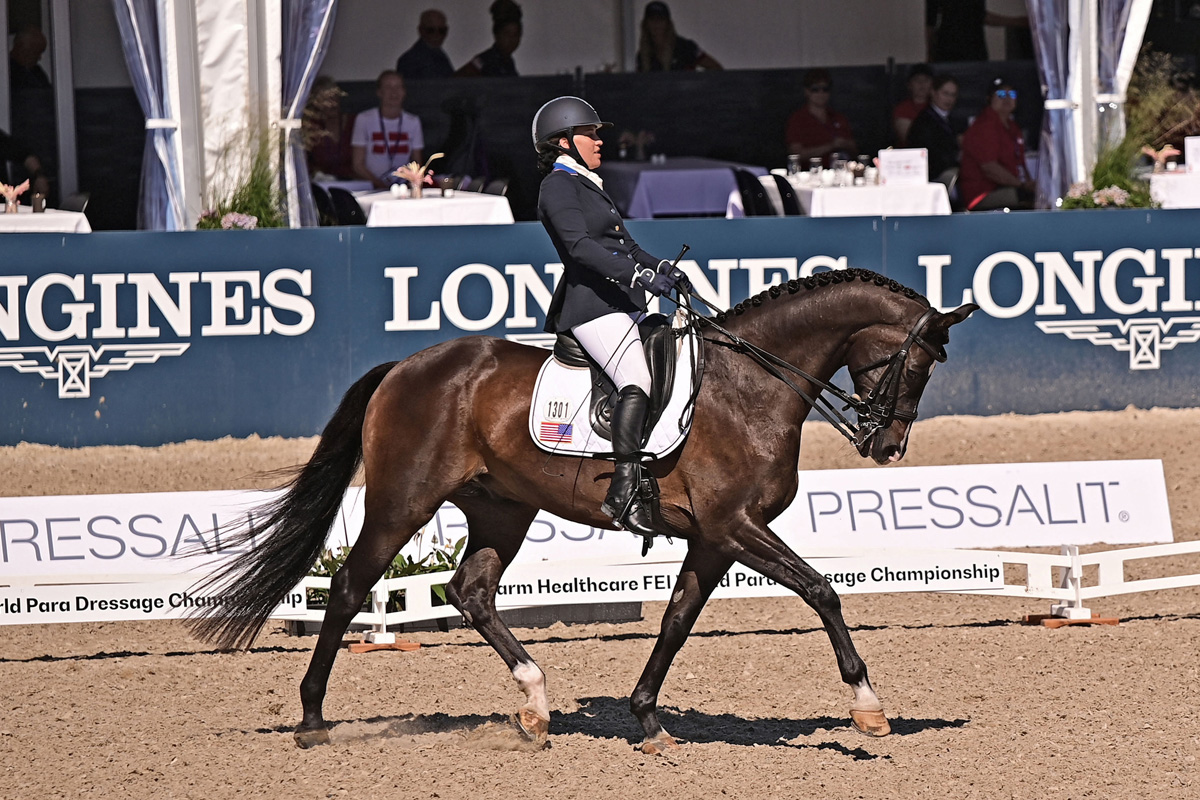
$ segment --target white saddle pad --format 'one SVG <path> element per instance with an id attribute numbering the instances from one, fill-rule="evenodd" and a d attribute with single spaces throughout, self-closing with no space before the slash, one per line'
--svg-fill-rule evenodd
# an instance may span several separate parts
<path id="1" fill-rule="evenodd" d="M 529 419 L 530 435 L 539 448 L 557 455 L 583 456 L 612 452 L 612 443 L 594 432 L 591 416 L 592 377 L 590 368 L 565 366 L 551 355 L 542 366 L 535 385 Z M 693 329 L 677 340 L 675 377 L 671 395 L 644 448 L 657 459 L 667 455 L 685 440 L 692 422 L 691 395 L 700 357 L 699 344 Z M 672 323 L 676 328 L 683 324 L 679 316 Z"/>

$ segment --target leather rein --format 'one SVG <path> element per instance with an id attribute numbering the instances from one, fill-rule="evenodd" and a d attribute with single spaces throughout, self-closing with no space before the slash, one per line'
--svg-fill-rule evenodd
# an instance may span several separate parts
<path id="1" fill-rule="evenodd" d="M 917 344 L 939 363 L 946 361 L 947 356 L 943 348 L 935 348 L 921 337 L 924 327 L 937 312 L 934 308 L 927 309 L 911 328 L 904 342 L 896 352 L 851 372 L 852 378 L 885 366 L 884 373 L 864 399 L 847 393 L 836 385 L 817 378 L 725 329 L 711 318 L 700 315 L 688 307 L 695 323 L 701 320 L 729 339 L 729 343 L 706 339 L 711 343 L 729 347 L 748 356 L 770 374 L 793 390 L 857 448 L 861 448 L 878 432 L 888 427 L 894 419 L 910 423 L 918 417 L 916 411 L 902 411 L 897 408 L 903 368 L 912 345 Z M 815 398 L 795 383 L 785 372 L 791 373 L 819 388 Z M 840 410 L 824 396 L 827 392 L 845 404 Z M 713 306 L 689 288 L 687 294 L 715 310 Z M 851 422 L 842 412 L 853 409 L 858 421 Z"/>

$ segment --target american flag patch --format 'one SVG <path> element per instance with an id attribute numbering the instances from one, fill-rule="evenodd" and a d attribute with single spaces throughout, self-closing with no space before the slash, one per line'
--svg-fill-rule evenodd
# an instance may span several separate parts
<path id="1" fill-rule="evenodd" d="M 573 424 L 548 422 L 540 422 L 539 440 L 544 442 L 555 443 L 569 443 L 572 441 L 573 429 Z"/>

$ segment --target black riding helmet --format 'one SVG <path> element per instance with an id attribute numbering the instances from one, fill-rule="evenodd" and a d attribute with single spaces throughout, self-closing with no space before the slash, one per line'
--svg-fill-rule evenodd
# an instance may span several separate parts
<path id="1" fill-rule="evenodd" d="M 595 125 L 599 128 L 611 127 L 612 123 L 602 121 L 592 106 L 581 98 L 570 96 L 562 96 L 545 103 L 534 116 L 532 127 L 532 136 L 535 149 L 540 153 L 553 151 L 567 152 L 582 165 L 583 161 L 573 144 L 565 151 L 556 143 L 559 138 L 565 137 L 571 140 L 571 132 L 575 127 L 591 125 Z"/>

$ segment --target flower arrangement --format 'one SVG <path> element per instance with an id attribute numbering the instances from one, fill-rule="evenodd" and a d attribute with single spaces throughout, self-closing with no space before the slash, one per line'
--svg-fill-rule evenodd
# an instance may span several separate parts
<path id="1" fill-rule="evenodd" d="M 1155 150 L 1154 147 L 1148 145 L 1143 147 L 1141 152 L 1152 160 L 1154 172 L 1164 172 L 1167 159 L 1181 155 L 1181 152 L 1171 144 L 1167 144 L 1159 150 Z"/>
<path id="2" fill-rule="evenodd" d="M 7 185 L 0 181 L 0 193 L 5 199 L 5 205 L 8 210 L 13 210 L 17 203 L 17 198 L 22 194 L 29 189 L 30 184 L 28 179 L 17 185 Z"/>
<path id="3" fill-rule="evenodd" d="M 266 134 L 257 136 L 248 133 L 242 140 L 227 145 L 220 158 L 220 180 L 216 181 L 208 199 L 209 210 L 198 217 L 196 229 L 224 230 L 284 227 L 285 223 L 283 212 L 284 198 L 280 188 L 278 170 L 271 146 L 271 136 Z"/>
<path id="4" fill-rule="evenodd" d="M 409 182 L 413 198 L 420 197 L 423 185 L 434 185 L 433 171 L 429 169 L 430 164 L 435 160 L 445 155 L 439 152 L 431 156 L 426 162 L 424 166 L 415 161 L 409 163 L 396 169 L 392 174 L 396 177 Z"/>
<path id="5" fill-rule="evenodd" d="M 1063 201 L 1063 207 L 1076 209 L 1148 207 L 1151 203 L 1147 190 L 1142 186 L 1137 186 L 1131 191 L 1113 184 L 1101 189 L 1094 189 L 1090 182 L 1079 182 L 1071 187 Z"/>

